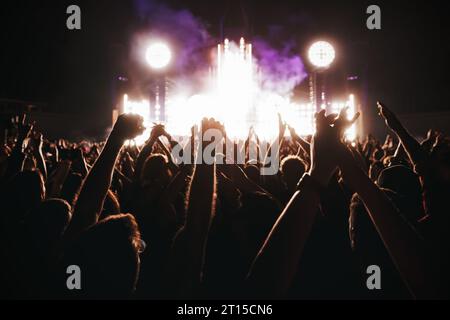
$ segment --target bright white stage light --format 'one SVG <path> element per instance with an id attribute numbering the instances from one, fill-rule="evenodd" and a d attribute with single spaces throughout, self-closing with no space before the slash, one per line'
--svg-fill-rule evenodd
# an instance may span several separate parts
<path id="1" fill-rule="evenodd" d="M 223 122 L 230 137 L 235 138 L 245 136 L 248 132 L 249 125 L 246 119 L 249 115 L 255 90 L 255 85 L 253 77 L 252 44 L 246 44 L 245 39 L 241 38 L 238 45 L 225 39 L 224 44 L 218 45 L 217 78 L 217 102 L 215 106 L 217 108 L 216 113 L 219 120 Z"/>
<path id="2" fill-rule="evenodd" d="M 308 52 L 308 57 L 311 63 L 315 66 L 319 68 L 326 68 L 334 61 L 335 57 L 335 51 L 332 45 L 325 41 L 318 41 L 313 44 L 310 48 Z"/>
<path id="3" fill-rule="evenodd" d="M 349 95 L 348 103 L 348 107 L 349 107 L 347 115 L 349 120 L 353 118 L 356 112 L 355 96 L 352 94 Z M 350 141 L 354 141 L 356 139 L 357 133 L 356 125 L 354 124 L 345 132 L 346 138 L 346 139 Z"/>
<path id="4" fill-rule="evenodd" d="M 153 44 L 149 46 L 146 52 L 146 58 L 147 62 L 152 68 L 157 69 L 161 69 L 165 67 L 170 63 L 172 56 L 172 54 L 169 48 L 166 44 L 158 42 Z"/>

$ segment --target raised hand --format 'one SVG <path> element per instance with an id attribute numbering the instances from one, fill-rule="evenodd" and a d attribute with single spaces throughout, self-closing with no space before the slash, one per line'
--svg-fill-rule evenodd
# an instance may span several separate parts
<path id="1" fill-rule="evenodd" d="M 250 126 L 249 131 L 249 132 L 248 136 L 251 137 L 252 135 L 256 135 L 255 131 L 253 126 Z"/>
<path id="2" fill-rule="evenodd" d="M 198 147 L 198 151 L 201 152 L 205 156 L 204 152 L 209 148 L 214 148 L 210 151 L 212 151 L 211 156 L 215 156 L 215 147 L 226 137 L 225 130 L 224 126 L 219 122 L 212 118 L 203 118 L 201 125 L 201 140 Z"/>
<path id="3" fill-rule="evenodd" d="M 345 131 L 353 125 L 356 121 L 359 118 L 360 114 L 359 112 L 355 113 L 353 117 L 350 119 L 348 119 L 348 107 L 346 107 L 342 109 L 341 110 L 338 117 L 334 122 L 334 127 L 336 127 L 337 128 L 341 139 Z"/>
<path id="4" fill-rule="evenodd" d="M 17 124 L 18 134 L 18 141 L 21 142 L 22 142 L 28 138 L 29 138 L 31 133 L 33 129 L 33 124 L 28 124 L 26 121 L 26 114 L 22 115 Z"/>
<path id="5" fill-rule="evenodd" d="M 335 157 L 331 157 L 330 154 L 336 154 L 340 149 L 340 142 L 343 138 L 344 132 L 359 118 L 359 113 L 356 113 L 354 117 L 349 120 L 347 117 L 347 108 L 344 108 L 336 118 L 336 114 L 325 115 L 325 111 L 323 110 L 316 114 L 316 131 L 311 144 L 311 168 L 310 175 L 316 178 L 317 182 L 323 186 L 326 186 L 331 178 L 337 166 Z"/>
<path id="6" fill-rule="evenodd" d="M 225 129 L 224 126 L 213 118 L 203 118 L 202 121 L 202 134 L 211 129 L 219 130 L 223 135 L 224 137 L 225 133 Z"/>
<path id="7" fill-rule="evenodd" d="M 111 137 L 117 139 L 122 142 L 126 140 L 132 139 L 142 134 L 145 129 L 143 125 L 143 120 L 142 116 L 137 115 L 133 114 L 123 114 L 118 117 L 111 134 Z"/>
<path id="8" fill-rule="evenodd" d="M 85 229 L 97 223 L 100 214 L 102 210 L 104 201 L 112 180 L 112 176 L 118 156 L 125 140 L 132 139 L 144 131 L 143 123 L 143 119 L 140 115 L 126 114 L 121 114 L 118 118 L 110 135 L 102 151 L 86 177 L 81 190 L 77 201 L 75 205 L 72 219 L 65 234 L 66 240 L 71 240 L 77 236 Z"/>
<path id="9" fill-rule="evenodd" d="M 402 126 L 400 122 L 394 113 L 383 104 L 381 102 L 377 102 L 377 106 L 379 111 L 379 115 L 384 119 L 387 126 L 391 129 L 395 131 L 402 129 Z"/>
<path id="10" fill-rule="evenodd" d="M 223 139 L 225 136 L 225 130 L 224 126 L 213 118 L 203 118 L 202 122 L 201 123 L 201 127 L 202 137 L 204 137 L 205 133 L 209 130 L 216 130 L 220 132 Z"/>
<path id="11" fill-rule="evenodd" d="M 31 136 L 32 141 L 34 146 L 39 150 L 41 150 L 43 146 L 43 142 L 44 142 L 42 133 L 37 132 L 33 132 L 33 134 Z"/>
<path id="12" fill-rule="evenodd" d="M 247 284 L 251 289 L 253 293 L 259 294 L 266 298 L 284 296 L 288 291 L 298 271 L 298 265 L 313 225 L 320 201 L 320 195 L 318 185 L 322 188 L 327 186 L 337 166 L 337 161 L 332 153 L 337 150 L 341 144 L 342 132 L 351 121 L 336 118 L 336 115 L 326 116 L 324 110 L 316 114 L 316 132 L 311 143 L 311 154 L 312 168 L 309 175 L 305 175 L 300 182 L 299 190 L 295 192 L 276 222 L 260 250 L 252 266 L 247 279 Z M 297 244 L 292 247 L 292 243 Z"/>
<path id="13" fill-rule="evenodd" d="M 160 124 L 155 124 L 151 131 L 150 140 L 153 141 L 162 136 L 166 136 L 167 134 L 165 130 L 165 129 L 164 125 Z"/>
<path id="14" fill-rule="evenodd" d="M 384 119 L 386 124 L 397 136 L 400 141 L 404 147 L 410 159 L 414 166 L 419 165 L 424 162 L 427 158 L 427 152 L 423 149 L 419 143 L 408 131 L 401 123 L 394 113 L 383 104 L 379 102 L 376 104 L 378 105 L 379 113 Z"/>
<path id="15" fill-rule="evenodd" d="M 425 140 L 427 141 L 428 140 L 435 140 L 435 139 L 437 136 L 437 132 L 435 130 L 429 129 L 427 133 L 427 136 Z"/>
<path id="16" fill-rule="evenodd" d="M 304 139 L 299 136 L 296 132 L 294 128 L 290 126 L 288 126 L 289 131 L 292 139 L 293 141 L 298 143 L 304 151 L 308 154 L 310 153 L 310 143 Z"/>
<path id="17" fill-rule="evenodd" d="M 30 136 L 30 140 L 32 141 L 33 148 L 33 152 L 36 159 L 37 165 L 39 169 L 44 176 L 45 178 L 47 175 L 47 171 L 45 159 L 43 153 L 43 149 L 42 151 L 44 141 L 42 133 L 37 132 L 33 132 Z"/>
<path id="18" fill-rule="evenodd" d="M 326 116 L 324 109 L 315 115 L 316 121 L 316 132 L 313 137 L 311 144 L 311 149 L 310 153 L 311 157 L 311 164 L 310 175 L 315 178 L 318 183 L 323 187 L 327 185 L 337 166 L 337 164 L 334 158 L 330 156 L 336 148 L 339 142 L 340 130 L 337 126 L 332 126 L 336 119 L 336 114 L 333 114 Z"/>
<path id="19" fill-rule="evenodd" d="M 279 133 L 279 139 L 282 139 L 284 137 L 287 126 L 288 125 L 284 122 L 283 121 L 280 113 L 278 113 L 278 117 Z"/>
<path id="20" fill-rule="evenodd" d="M 297 134 L 294 128 L 288 125 L 289 126 L 287 126 L 290 133 L 291 137 L 295 139 L 298 135 Z"/>

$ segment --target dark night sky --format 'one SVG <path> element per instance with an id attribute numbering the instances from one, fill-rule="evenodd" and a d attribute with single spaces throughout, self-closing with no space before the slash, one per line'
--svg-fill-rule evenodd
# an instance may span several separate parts
<path id="1" fill-rule="evenodd" d="M 277 25 L 295 39 L 302 58 L 310 40 L 324 35 L 338 44 L 338 60 L 330 72 L 333 79 L 342 82 L 346 75 L 366 73 L 368 102 L 372 104 L 378 99 L 385 101 L 400 113 L 448 109 L 447 75 L 449 54 L 448 35 L 449 28 L 443 2 L 429 1 L 418 3 L 402 1 L 303 1 L 262 1 L 250 0 L 241 2 L 246 9 L 251 26 L 252 34 L 264 37 L 270 28 Z M 112 81 L 118 74 L 126 74 L 131 34 L 141 26 L 131 0 L 63 1 L 18 0 L 0 4 L 1 11 L 0 98 L 13 98 L 47 103 L 61 111 L 94 114 L 109 109 L 112 102 Z M 176 9 L 188 9 L 206 24 L 210 33 L 215 36 L 219 35 L 219 22 L 228 6 L 228 1 L 169 0 L 164 2 Z M 68 31 L 65 27 L 66 16 L 65 9 L 70 4 L 78 4 L 82 10 L 82 31 Z M 370 31 L 365 28 L 367 6 L 374 3 L 380 5 L 382 12 L 382 31 Z"/>

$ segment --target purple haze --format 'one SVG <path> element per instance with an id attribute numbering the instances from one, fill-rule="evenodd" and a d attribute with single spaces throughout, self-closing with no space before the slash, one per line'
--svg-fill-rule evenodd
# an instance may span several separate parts
<path id="1" fill-rule="evenodd" d="M 254 51 L 254 55 L 256 56 L 258 68 L 260 69 L 262 88 L 264 90 L 277 93 L 280 95 L 285 96 L 292 94 L 293 89 L 305 79 L 307 75 L 305 71 L 304 65 L 299 55 L 294 52 L 295 47 L 293 42 L 288 42 L 280 49 L 275 48 L 265 41 L 261 39 L 256 39 L 253 41 Z"/>
<path id="2" fill-rule="evenodd" d="M 176 80 L 183 84 L 203 81 L 209 66 L 211 66 L 211 52 L 220 41 L 212 36 L 207 30 L 204 23 L 187 10 L 175 10 L 160 2 L 153 0 L 134 0 L 135 7 L 140 17 L 153 35 L 169 39 L 174 48 L 175 54 L 175 70 L 179 75 Z M 285 41 L 279 50 L 261 38 L 253 39 L 254 52 L 260 72 L 260 79 L 262 83 L 262 89 L 277 93 L 283 96 L 290 96 L 294 88 L 305 78 L 306 74 L 302 60 L 295 52 L 295 44 L 291 41 Z"/>
<path id="3" fill-rule="evenodd" d="M 177 11 L 160 2 L 152 0 L 135 0 L 134 3 L 139 16 L 149 29 L 153 36 L 169 39 L 171 46 L 174 46 L 175 55 L 174 59 L 176 71 L 181 73 L 186 72 L 191 72 L 193 67 L 205 67 L 208 62 L 205 58 L 205 49 L 212 44 L 212 39 L 201 20 L 193 16 L 191 12 L 187 10 L 181 10 Z"/>

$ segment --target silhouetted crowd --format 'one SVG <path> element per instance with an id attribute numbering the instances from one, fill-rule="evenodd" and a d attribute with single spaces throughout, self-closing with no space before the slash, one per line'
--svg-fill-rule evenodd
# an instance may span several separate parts
<path id="1" fill-rule="evenodd" d="M 14 117 L 14 126 L 0 152 L 1 213 L 0 218 L 0 293 L 2 299 L 131 299 L 214 298 L 363 299 L 412 299 L 449 298 L 449 263 L 450 137 L 430 129 L 425 140 L 417 141 L 386 106 L 378 104 L 380 116 L 393 133 L 382 143 L 369 135 L 365 140 L 345 141 L 344 133 L 359 117 L 348 120 L 345 109 L 338 115 L 316 114 L 316 133 L 309 137 L 301 137 L 279 117 L 279 135 L 272 141 L 261 141 L 253 128 L 244 143 L 231 142 L 234 150 L 210 150 L 214 161 L 196 161 L 208 148 L 209 141 L 202 138 L 209 129 L 219 130 L 227 142 L 226 128 L 214 119 L 204 119 L 185 145 L 172 137 L 163 125 L 155 125 L 144 146 L 138 146 L 131 141 L 144 131 L 141 117 L 129 114 L 119 116 L 106 142 L 54 140 L 50 142 L 23 117 Z M 275 175 L 262 175 L 261 170 L 275 155 L 281 162 Z M 189 163 L 179 161 L 172 154 L 175 147 L 189 153 Z M 245 154 L 244 164 L 237 164 L 237 153 Z M 249 153 L 250 144 L 265 152 Z M 377 279 L 373 270 L 378 271 L 382 278 Z"/>

